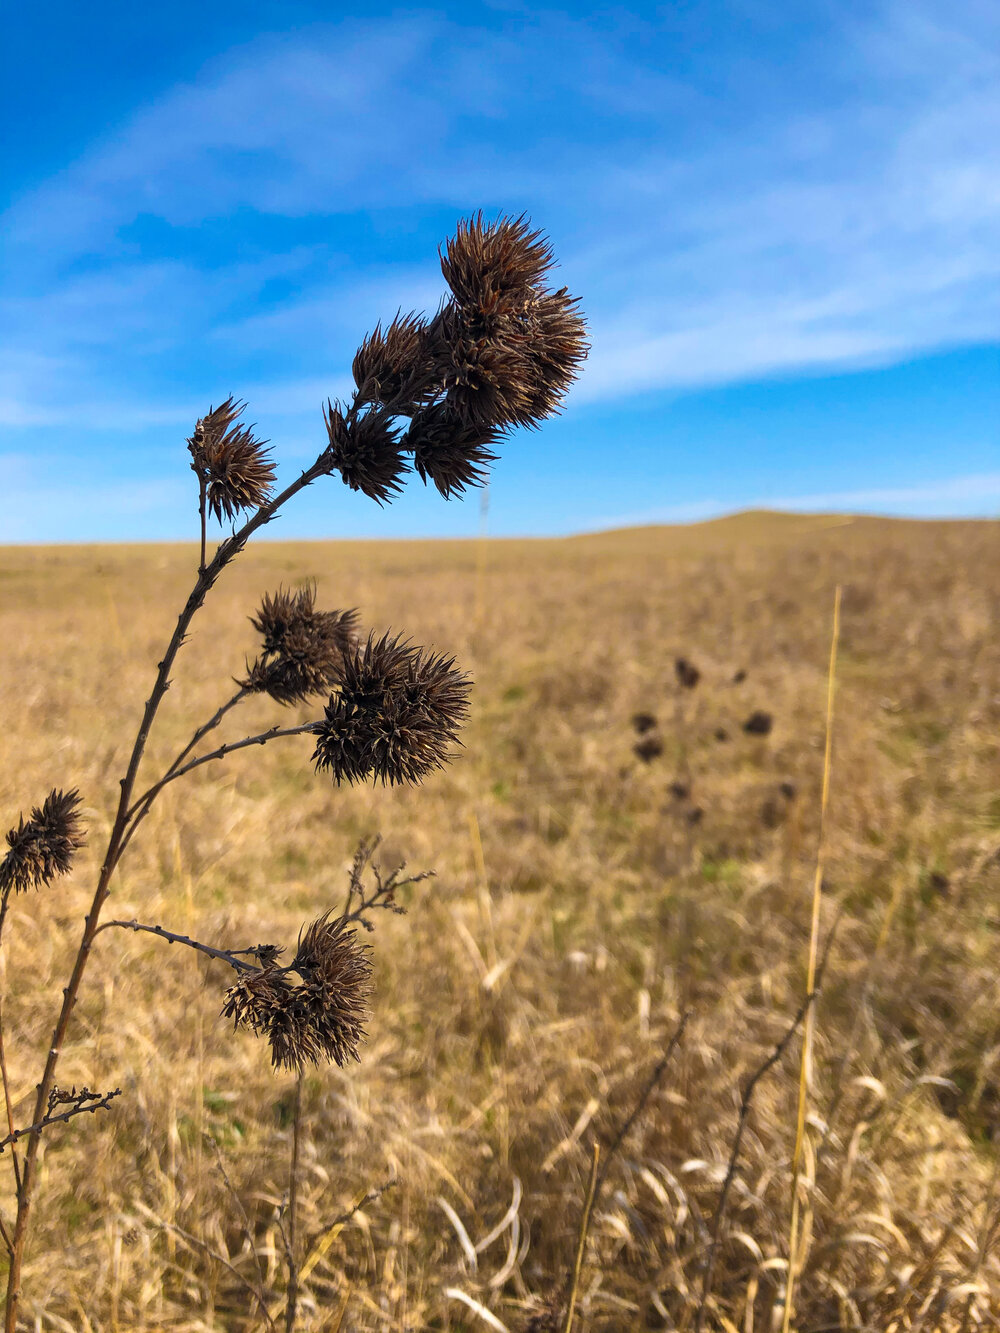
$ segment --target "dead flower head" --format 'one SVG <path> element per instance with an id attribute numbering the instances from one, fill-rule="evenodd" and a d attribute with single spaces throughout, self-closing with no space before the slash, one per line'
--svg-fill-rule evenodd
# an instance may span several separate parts
<path id="1" fill-rule="evenodd" d="M 388 784 L 415 783 L 444 763 L 468 709 L 469 677 L 455 668 L 454 659 L 423 651 L 387 634 L 377 640 L 371 635 L 365 645 L 346 657 L 339 691 L 331 697 L 322 720 L 313 727 L 317 740 L 313 759 L 318 771 L 329 771 L 337 783 L 363 781 L 370 777 Z"/>
<path id="2" fill-rule="evenodd" d="M 454 416 L 470 428 L 481 430 L 535 425 L 556 411 L 588 352 L 583 318 L 565 288 L 550 293 L 542 284 L 553 261 L 550 245 L 522 219 L 503 218 L 486 225 L 481 214 L 459 225 L 442 258 L 442 270 L 454 295 L 429 325 L 429 339 L 440 369 L 441 381 Z"/>
<path id="3" fill-rule="evenodd" d="M 380 504 L 390 502 L 402 489 L 402 478 L 408 469 L 401 447 L 399 431 L 393 427 L 381 412 L 375 411 L 349 421 L 332 402 L 328 402 L 323 414 L 328 436 L 326 455 L 331 470 L 339 471 L 345 484 L 354 490 L 359 490 Z"/>
<path id="4" fill-rule="evenodd" d="M 365 339 L 355 356 L 352 369 L 360 403 L 378 402 L 392 407 L 401 414 L 409 414 L 434 392 L 434 360 L 429 354 L 426 321 L 415 314 L 398 314 L 384 330 L 379 324 Z"/>
<path id="5" fill-rule="evenodd" d="M 446 405 L 436 405 L 417 411 L 403 440 L 403 447 L 413 452 L 415 469 L 425 483 L 431 480 L 445 499 L 460 494 L 468 487 L 484 485 L 488 477 L 488 470 L 497 457 L 490 447 L 498 441 L 498 430 L 478 428 L 465 423 Z"/>
<path id="6" fill-rule="evenodd" d="M 441 259 L 442 272 L 459 306 L 484 331 L 493 331 L 496 322 L 519 313 L 543 281 L 554 260 L 551 247 L 540 231 L 532 231 L 526 218 L 501 217 L 494 223 L 485 223 L 480 212 L 471 218 L 459 222 L 454 236 L 446 243 Z"/>
<path id="7" fill-rule="evenodd" d="M 248 676 L 241 684 L 250 691 L 266 693 L 280 703 L 294 703 L 329 690 L 339 678 L 345 655 L 355 647 L 357 635 L 357 614 L 355 610 L 323 612 L 315 608 L 315 586 L 309 585 L 295 592 L 279 589 L 277 593 L 265 595 L 251 623 L 263 638 L 263 654 L 250 666 Z"/>
<path id="8" fill-rule="evenodd" d="M 675 660 L 675 672 L 678 683 L 683 689 L 694 689 L 698 684 L 701 678 L 701 672 L 696 666 L 682 656 Z"/>
<path id="9" fill-rule="evenodd" d="M 80 798 L 76 789 L 66 792 L 54 789 L 40 807 L 33 808 L 29 819 L 20 816 L 18 825 L 7 833 L 8 851 L 0 863 L 0 893 L 18 892 L 47 885 L 57 876 L 69 872 L 74 852 L 83 845 L 78 810 Z"/>
<path id="10" fill-rule="evenodd" d="M 238 511 L 258 509 L 270 499 L 276 472 L 265 442 L 254 439 L 252 428 L 240 424 L 239 419 L 246 406 L 231 397 L 198 421 L 188 445 L 192 458 L 192 467 L 204 485 L 209 510 L 219 521 L 232 519 Z"/>
<path id="11" fill-rule="evenodd" d="M 300 1070 L 304 1065 L 332 1059 L 339 1067 L 358 1057 L 358 1047 L 364 1038 L 371 984 L 371 965 L 367 949 L 339 918 L 331 921 L 328 913 L 313 923 L 300 938 L 297 954 L 289 969 L 270 964 L 261 969 L 243 972 L 227 992 L 222 1015 L 233 1020 L 235 1029 L 243 1028 L 268 1038 L 274 1067 Z M 290 978 L 295 971 L 303 978 L 298 984 Z"/>

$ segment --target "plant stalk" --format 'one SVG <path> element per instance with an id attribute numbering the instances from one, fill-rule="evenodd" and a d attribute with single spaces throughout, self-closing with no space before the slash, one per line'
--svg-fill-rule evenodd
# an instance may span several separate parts
<path id="1" fill-rule="evenodd" d="M 61 1053 L 99 923 L 100 914 L 109 895 L 111 879 L 124 850 L 134 789 L 148 739 L 158 710 L 170 684 L 170 673 L 178 653 L 186 640 L 190 624 L 224 568 L 243 550 L 252 535 L 274 517 L 283 504 L 329 469 L 327 457 L 323 453 L 298 478 L 249 518 L 240 530 L 220 544 L 211 560 L 201 569 L 158 667 L 153 688 L 146 703 L 121 788 L 117 809 L 91 906 L 85 918 L 84 930 L 53 1033 L 37 1095 L 23 1165 L 13 1237 L 5 1306 L 4 1333 L 16 1333 L 21 1294 L 21 1276 L 29 1229 L 41 1133 L 41 1128 Z"/>

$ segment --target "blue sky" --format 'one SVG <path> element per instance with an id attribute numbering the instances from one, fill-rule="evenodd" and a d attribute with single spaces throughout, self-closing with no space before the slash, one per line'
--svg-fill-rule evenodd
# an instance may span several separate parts
<path id="1" fill-rule="evenodd" d="M 56 3 L 7 13 L 2 69 L 5 122 L 0 318 L 0 542 L 186 537 L 197 523 L 185 439 L 196 417 L 231 392 L 243 397 L 288 474 L 312 459 L 322 443 L 321 402 L 348 391 L 350 358 L 363 334 L 398 308 L 433 309 L 444 289 L 435 249 L 470 211 L 526 213 L 552 237 L 566 285 L 583 299 L 594 351 L 562 417 L 509 441 L 490 490 L 490 530 L 502 534 L 559 533 L 632 523 L 683 521 L 756 505 L 928 515 L 997 514 L 1000 501 L 1000 17 L 995 1 L 677 0 L 672 5 L 555 9 L 506 2 L 418 8 L 210 0 L 210 4 Z M 479 530 L 480 499 L 446 503 L 415 479 L 386 511 L 332 479 L 307 491 L 268 536 L 461 535 Z"/>

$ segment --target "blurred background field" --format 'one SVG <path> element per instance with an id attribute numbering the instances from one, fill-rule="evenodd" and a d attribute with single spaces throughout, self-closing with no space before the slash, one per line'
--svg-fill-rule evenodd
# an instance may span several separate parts
<path id="1" fill-rule="evenodd" d="M 571 1264 L 593 1141 L 611 1142 L 685 1010 L 692 1016 L 670 1068 L 613 1164 L 593 1221 L 580 1292 L 585 1328 L 690 1328 L 699 1302 L 707 1235 L 736 1127 L 741 1091 L 802 1002 L 818 815 L 833 588 L 844 590 L 823 928 L 841 913 L 819 1004 L 797 1329 L 1000 1329 L 1000 981 L 1000 531 L 998 525 L 751 513 L 690 527 L 634 529 L 563 540 L 271 543 L 251 547 L 215 588 L 185 650 L 147 753 L 151 780 L 230 692 L 256 642 L 247 618 L 265 592 L 315 579 L 321 608 L 358 606 L 363 625 L 453 653 L 475 675 L 474 707 L 457 762 L 415 791 L 337 790 L 311 770 L 308 737 L 239 753 L 167 790 L 125 859 L 108 909 L 221 944 L 293 943 L 302 923 L 343 900 L 357 842 L 380 833 L 382 865 L 438 872 L 407 892 L 405 916 L 382 914 L 374 932 L 375 1006 L 361 1064 L 307 1074 L 303 1233 L 319 1241 L 302 1298 L 301 1329 L 486 1329 L 458 1289 L 511 1329 L 540 1328 Z M 60 1080 L 124 1091 L 110 1111 L 48 1133 L 25 1287 L 36 1329 L 246 1330 L 261 1325 L 235 1272 L 258 1282 L 247 1227 L 278 1309 L 282 1250 L 274 1213 L 286 1190 L 294 1077 L 271 1071 L 265 1044 L 231 1032 L 219 1016 L 227 969 L 187 950 L 117 931 L 100 934 Z M 10 547 L 0 551 L 0 810 L 7 827 L 54 786 L 80 786 L 90 833 L 71 880 L 14 904 L 2 961 L 8 1055 L 18 1113 L 24 1117 L 90 894 L 121 771 L 158 658 L 194 576 L 192 548 L 169 546 Z M 705 1328 L 770 1331 L 780 1319 L 798 1067 L 797 1042 L 759 1085 L 737 1173 Z M 225 722 L 228 738 L 311 715 L 255 698 Z M 395 1182 L 338 1230 L 326 1230 L 367 1189 Z M 693 689 L 678 684 L 678 657 L 701 673 Z M 249 1223 L 220 1176 L 220 1159 Z"/>

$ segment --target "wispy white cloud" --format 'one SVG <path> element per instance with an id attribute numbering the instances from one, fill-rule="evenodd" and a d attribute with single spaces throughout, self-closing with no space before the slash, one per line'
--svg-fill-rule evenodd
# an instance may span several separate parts
<path id="1" fill-rule="evenodd" d="M 433 265 L 373 273 L 330 246 L 278 243 L 271 253 L 240 253 L 208 264 L 183 251 L 182 230 L 247 210 L 285 220 L 402 208 L 413 215 L 473 205 L 527 207 L 558 237 L 566 281 L 583 295 L 594 349 L 576 398 L 594 403 L 643 392 L 885 362 L 944 347 L 1000 338 L 1000 180 L 989 146 L 1000 139 L 1000 62 L 996 8 L 975 1 L 956 7 L 928 0 L 891 0 L 865 10 L 832 4 L 834 38 L 817 58 L 816 91 L 783 95 L 779 71 L 762 68 L 744 107 L 737 67 L 724 94 L 690 69 L 667 72 L 633 44 L 563 15 L 536 13 L 516 38 L 419 14 L 391 21 L 355 21 L 266 36 L 217 57 L 15 204 L 7 216 L 9 293 L 0 312 L 10 333 L 0 394 L 0 417 L 18 428 L 74 423 L 112 429 L 189 421 L 198 392 L 252 386 L 257 412 L 292 415 L 328 392 L 327 371 L 342 378 L 354 339 L 399 303 L 432 306 L 441 287 Z M 175 258 L 145 258 L 127 228 L 145 214 L 179 229 Z M 267 284 L 280 276 L 289 290 L 264 301 Z"/>

